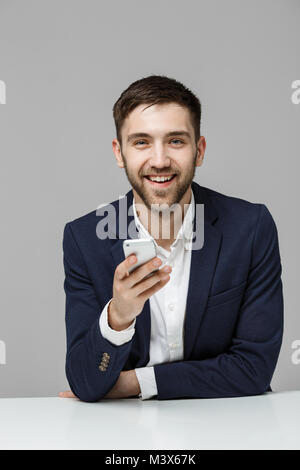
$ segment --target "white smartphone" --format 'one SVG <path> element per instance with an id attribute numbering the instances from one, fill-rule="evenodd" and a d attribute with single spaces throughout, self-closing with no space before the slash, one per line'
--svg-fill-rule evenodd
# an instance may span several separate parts
<path id="1" fill-rule="evenodd" d="M 128 239 L 123 242 L 123 250 L 126 259 L 129 255 L 134 254 L 137 258 L 137 262 L 133 266 L 128 269 L 129 274 L 130 273 L 143 264 L 152 259 L 156 257 L 156 248 L 153 240 L 145 238 L 138 239 Z M 159 269 L 155 269 L 144 278 L 151 276 L 155 271 Z"/>

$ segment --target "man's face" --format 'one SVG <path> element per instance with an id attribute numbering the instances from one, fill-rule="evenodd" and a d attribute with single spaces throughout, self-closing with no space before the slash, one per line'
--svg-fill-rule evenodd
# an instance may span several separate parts
<path id="1" fill-rule="evenodd" d="M 165 203 L 169 206 L 179 203 L 189 188 L 194 177 L 196 166 L 201 165 L 203 156 L 199 155 L 199 147 L 201 152 L 201 146 L 195 144 L 194 129 L 192 125 L 189 110 L 176 103 L 155 104 L 149 107 L 145 104 L 140 105 L 133 110 L 126 119 L 121 130 L 122 140 L 122 149 L 118 152 L 114 149 L 120 167 L 124 167 L 136 199 L 141 199 L 150 210 L 152 204 L 161 204 Z M 154 182 L 149 179 L 156 176 L 172 177 L 171 181 L 161 182 Z"/>

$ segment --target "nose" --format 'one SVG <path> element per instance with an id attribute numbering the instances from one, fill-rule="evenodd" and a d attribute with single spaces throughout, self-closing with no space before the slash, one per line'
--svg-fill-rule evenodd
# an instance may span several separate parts
<path id="1" fill-rule="evenodd" d="M 166 147 L 162 144 L 157 144 L 157 145 L 153 147 L 153 153 L 151 156 L 149 163 L 152 167 L 163 168 L 168 168 L 170 165 L 170 158 L 167 153 L 168 151 Z"/>

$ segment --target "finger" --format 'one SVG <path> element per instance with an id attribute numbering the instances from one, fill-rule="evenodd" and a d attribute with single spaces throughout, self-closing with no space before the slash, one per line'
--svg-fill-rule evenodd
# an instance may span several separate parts
<path id="1" fill-rule="evenodd" d="M 128 280 L 128 282 L 130 278 L 130 283 L 133 284 L 129 287 L 135 287 L 145 280 L 149 278 L 153 278 L 156 274 L 158 274 L 160 280 L 165 274 L 169 274 L 172 272 L 172 268 L 169 264 L 162 267 L 164 268 L 158 269 L 157 266 L 154 270 L 154 264 L 152 268 L 151 266 L 151 262 L 148 266 L 148 267 L 149 268 L 142 271 L 141 269 L 142 276 L 138 275 L 140 276 L 135 277 L 133 273 Z M 156 283 L 158 279 L 156 277 Z M 150 287 L 151 285 L 147 286 Z"/>
<path id="2" fill-rule="evenodd" d="M 65 398 L 78 398 L 70 391 L 63 391 L 65 392 L 60 392 L 59 395 L 60 397 Z"/>
<path id="3" fill-rule="evenodd" d="M 141 293 L 138 297 L 144 301 L 145 301 L 158 291 L 170 280 L 170 276 L 168 275 L 166 279 L 162 280 L 161 280 L 154 285 L 150 288 Z"/>
<path id="4" fill-rule="evenodd" d="M 139 282 L 147 275 L 158 269 L 161 265 L 162 263 L 161 259 L 157 257 L 155 257 L 150 260 L 137 268 L 135 271 L 130 274 L 130 276 L 126 282 L 126 287 L 130 288 L 132 287 Z"/>
<path id="5" fill-rule="evenodd" d="M 118 265 L 115 271 L 115 276 L 117 280 L 121 280 L 127 277 L 129 273 L 129 269 L 137 262 L 137 259 L 135 255 L 130 255 L 122 262 Z"/>
<path id="6" fill-rule="evenodd" d="M 130 288 L 134 286 L 145 278 L 145 276 L 149 275 L 155 271 L 158 271 L 162 263 L 161 259 L 157 257 L 152 258 L 152 259 L 140 266 L 130 274 L 128 278 L 124 281 L 125 285 L 125 287 L 129 289 Z"/>
<path id="7" fill-rule="evenodd" d="M 160 271 L 156 273 L 145 279 L 141 281 L 132 288 L 132 290 L 133 294 L 137 297 L 161 281 L 165 281 L 170 279 L 168 274 L 163 272 L 164 271 Z"/>

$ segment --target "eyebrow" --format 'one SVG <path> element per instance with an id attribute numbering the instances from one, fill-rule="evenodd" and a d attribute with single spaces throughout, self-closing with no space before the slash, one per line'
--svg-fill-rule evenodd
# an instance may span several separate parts
<path id="1" fill-rule="evenodd" d="M 140 132 L 141 133 L 135 133 L 128 135 L 127 142 L 131 142 L 133 140 L 137 138 L 149 138 L 153 137 L 149 134 Z M 167 133 L 165 137 L 180 136 L 185 136 L 189 138 L 191 137 L 189 132 L 182 130 L 176 130 L 168 133 Z"/>

